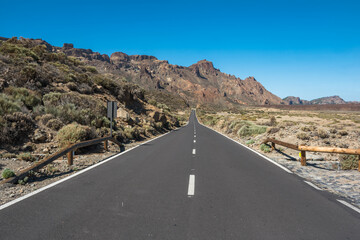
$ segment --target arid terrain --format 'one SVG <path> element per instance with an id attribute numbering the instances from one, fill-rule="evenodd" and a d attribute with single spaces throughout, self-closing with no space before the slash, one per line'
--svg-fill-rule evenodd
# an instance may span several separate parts
<path id="1" fill-rule="evenodd" d="M 310 152 L 307 153 L 307 166 L 303 168 L 300 164 L 300 160 L 299 151 L 294 150 L 278 145 L 275 150 L 271 150 L 270 145 L 263 144 L 263 140 L 269 137 L 289 143 L 299 145 L 333 147 L 356 149 L 360 149 L 360 111 L 339 111 L 327 110 L 333 108 L 333 106 L 317 106 L 318 111 L 302 110 L 298 110 L 300 106 L 293 106 L 292 110 L 283 110 L 273 107 L 248 107 L 232 112 L 226 112 L 216 113 L 209 111 L 198 111 L 198 116 L 202 123 L 255 150 L 265 155 L 289 169 L 293 172 L 321 188 L 346 198 L 360 207 L 360 172 L 358 172 L 358 164 L 359 158 L 355 155 L 350 155 Z M 286 108 L 291 109 L 291 105 Z"/>

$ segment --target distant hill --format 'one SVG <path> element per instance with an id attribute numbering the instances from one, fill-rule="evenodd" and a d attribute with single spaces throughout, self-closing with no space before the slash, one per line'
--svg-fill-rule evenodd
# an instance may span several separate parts
<path id="1" fill-rule="evenodd" d="M 332 96 L 319 98 L 309 101 L 298 98 L 300 97 L 289 96 L 285 98 L 284 97 L 283 101 L 290 105 L 304 105 L 323 104 L 345 104 L 349 103 L 347 102 L 340 97 L 338 96 Z M 348 102 L 351 103 L 355 103 L 353 102 Z"/>

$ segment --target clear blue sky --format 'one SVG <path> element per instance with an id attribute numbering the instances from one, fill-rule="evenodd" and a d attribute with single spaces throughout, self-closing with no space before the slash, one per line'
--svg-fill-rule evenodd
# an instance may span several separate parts
<path id="1" fill-rule="evenodd" d="M 2 19 L 0 25 L 0 35 L 5 37 L 20 36 L 28 38 L 41 38 L 54 45 L 61 46 L 64 42 L 72 43 L 79 48 L 89 48 L 97 52 L 110 54 L 116 51 L 120 51 L 130 54 L 142 54 L 153 55 L 160 59 L 167 60 L 173 64 L 188 66 L 202 59 L 210 60 L 222 71 L 243 78 L 253 76 L 269 90 L 282 98 L 291 95 L 297 96 L 308 100 L 324 96 L 339 95 L 346 100 L 360 100 L 360 1 L 333 0 L 284 0 L 208 1 L 141 1 L 106 1 L 25 1 L 1 0 L 0 15 Z"/>

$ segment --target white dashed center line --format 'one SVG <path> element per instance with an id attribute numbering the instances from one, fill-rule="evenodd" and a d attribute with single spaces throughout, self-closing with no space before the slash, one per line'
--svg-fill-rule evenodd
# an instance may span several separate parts
<path id="1" fill-rule="evenodd" d="M 196 152 L 196 149 L 193 149 L 192 151 L 192 155 L 193 153 L 195 156 Z"/>
<path id="2" fill-rule="evenodd" d="M 194 143 L 196 143 L 196 140 L 193 140 Z"/>
<path id="3" fill-rule="evenodd" d="M 190 175 L 189 178 L 188 194 L 188 196 L 193 196 L 195 192 L 195 175 Z"/>

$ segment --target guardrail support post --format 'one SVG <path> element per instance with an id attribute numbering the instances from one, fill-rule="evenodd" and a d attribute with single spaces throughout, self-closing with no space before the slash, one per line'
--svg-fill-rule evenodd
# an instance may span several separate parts
<path id="1" fill-rule="evenodd" d="M 301 151 L 301 166 L 306 166 L 307 165 L 306 162 L 306 151 Z"/>
<path id="2" fill-rule="evenodd" d="M 74 151 L 69 151 L 67 154 L 68 161 L 68 165 L 70 166 L 73 165 L 73 157 Z"/>
<path id="3" fill-rule="evenodd" d="M 275 150 L 275 143 L 273 141 L 271 144 L 272 150 Z"/>
<path id="4" fill-rule="evenodd" d="M 104 147 L 105 151 L 108 151 L 108 140 L 105 140 L 104 143 Z"/>

